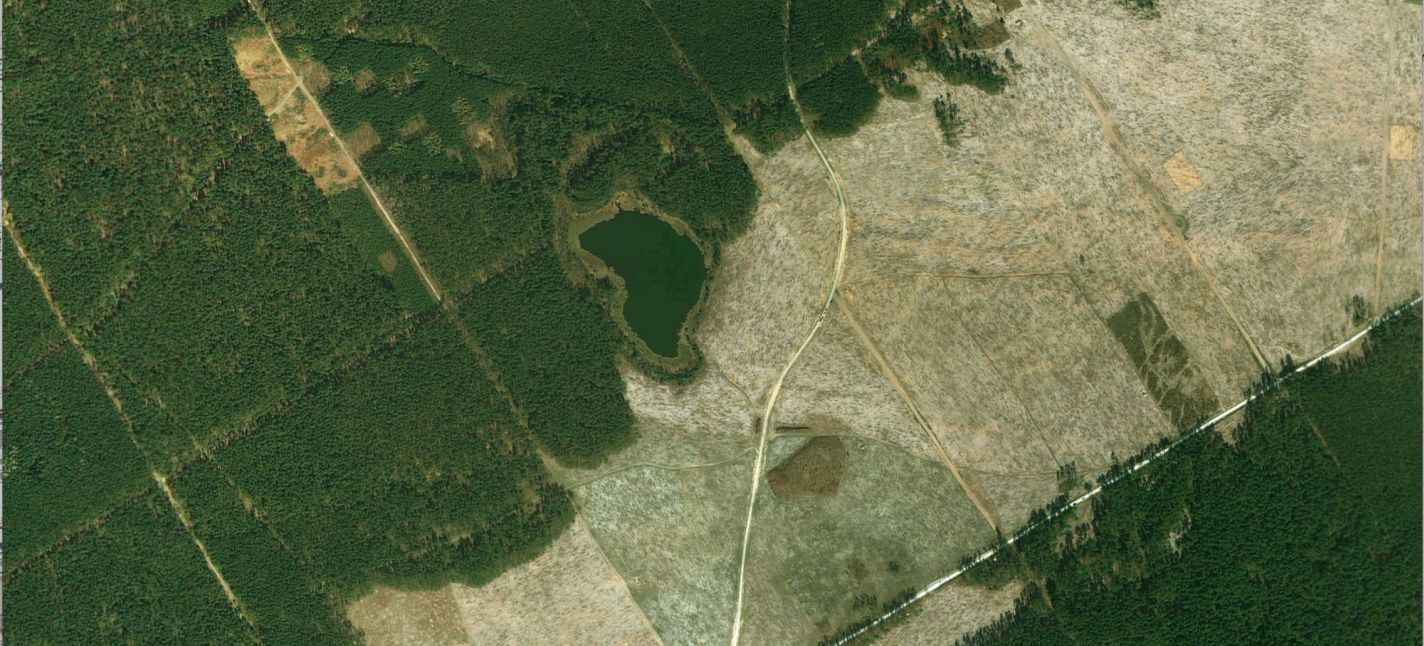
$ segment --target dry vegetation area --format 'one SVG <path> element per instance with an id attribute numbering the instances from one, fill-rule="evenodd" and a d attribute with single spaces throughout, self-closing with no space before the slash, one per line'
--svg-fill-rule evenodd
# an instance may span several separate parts
<path id="1" fill-rule="evenodd" d="M 836 436 L 818 436 L 812 438 L 789 456 L 767 472 L 766 476 L 770 491 L 780 500 L 789 502 L 805 496 L 827 496 L 835 494 L 840 485 L 846 469 L 847 451 L 843 440 Z"/>
<path id="2" fill-rule="evenodd" d="M 1417 215 L 1419 199 L 1383 201 L 1381 173 L 1391 125 L 1418 121 L 1417 98 L 1397 118 L 1381 111 L 1398 97 L 1417 96 L 1418 74 L 1390 76 L 1391 59 L 1410 57 L 1401 44 L 1418 37 L 1418 9 L 1386 2 L 1366 8 L 1354 3 L 1215 0 L 1200 2 L 1159 2 L 1160 19 L 1142 20 L 1107 3 L 1078 0 L 1031 7 L 1023 12 L 1039 33 L 1050 34 L 1096 90 L 1135 157 L 1157 187 L 1172 186 L 1158 162 L 1185 150 L 1204 186 L 1184 196 L 1166 192 L 1168 207 L 1188 223 L 1188 241 L 1268 360 L 1316 353 L 1353 326 L 1346 305 L 1354 295 L 1365 297 L 1374 313 L 1405 297 L 1418 281 L 1390 281 L 1377 296 L 1374 291 L 1380 210 L 1390 203 Z M 1406 262 L 1418 266 L 1417 237 L 1397 253 L 1413 252 Z"/>
<path id="3" fill-rule="evenodd" d="M 994 95 L 911 70 L 919 100 L 883 100 L 858 133 L 821 142 L 851 201 L 850 257 L 838 307 L 785 383 L 751 538 L 746 643 L 790 643 L 823 637 L 868 614 L 893 595 L 942 575 L 992 538 L 990 523 L 1010 530 L 1059 491 L 1058 471 L 1071 463 L 1085 476 L 1231 401 L 1266 362 L 1311 355 L 1354 329 L 1351 299 L 1364 298 L 1370 314 L 1413 293 L 1419 279 L 1419 8 L 1406 4 L 1367 12 L 1342 2 L 1159 1 L 1161 17 L 1147 20 L 1110 1 L 1074 0 L 1026 7 L 1004 0 L 1006 34 L 1016 62 L 1012 85 Z M 759 416 L 768 387 L 814 319 L 829 284 L 836 237 L 835 201 L 823 169 L 804 136 L 765 157 L 734 137 L 762 192 L 751 228 L 722 249 L 695 337 L 705 364 L 687 383 L 663 383 L 626 364 L 621 368 L 639 440 L 594 469 L 550 468 L 574 494 L 582 518 L 547 553 L 478 589 L 455 585 L 429 592 L 378 591 L 350 608 L 351 621 L 375 643 L 490 641 L 640 643 L 655 639 L 647 624 L 669 643 L 724 643 L 735 595 L 737 551 Z M 330 128 L 307 103 L 265 37 L 236 41 L 239 66 L 290 153 L 325 192 L 353 184 L 354 174 L 330 148 Z M 886 637 L 889 644 L 939 643 L 992 621 L 1019 593 L 955 584 L 932 596 Z M 516 156 L 498 130 L 480 121 L 461 131 L 487 180 L 512 175 Z M 930 97 L 951 96 L 964 126 L 952 148 L 943 144 Z M 358 130 L 346 136 L 358 157 L 382 145 L 378 136 Z M 429 129 L 422 118 L 408 123 L 408 138 Z"/>
<path id="4" fill-rule="evenodd" d="M 1017 64 L 1013 85 L 997 96 L 912 75 L 924 97 L 951 94 L 967 126 L 954 149 L 942 144 L 930 100 L 884 101 L 856 135 L 822 142 L 852 201 L 851 255 L 840 308 L 788 379 L 773 442 L 786 458 L 793 435 L 835 432 L 850 447 L 856 434 L 940 464 L 943 459 L 910 410 L 916 407 L 960 476 L 955 484 L 988 502 L 994 523 L 1014 527 L 1059 490 L 1058 468 L 1071 464 L 1090 477 L 1110 461 L 1233 401 L 1265 362 L 1314 354 L 1355 327 L 1348 304 L 1358 294 L 1375 310 L 1414 291 L 1418 278 L 1418 9 L 1409 4 L 1366 15 L 1336 3 L 1293 9 L 1285 3 L 1161 3 L 1163 18 L 1147 21 L 1113 4 L 1082 1 L 1012 9 L 1006 24 Z M 726 249 L 698 337 L 711 366 L 692 386 L 667 389 L 656 398 L 630 374 L 630 397 L 640 418 L 690 421 L 732 411 L 751 428 L 766 386 L 808 322 L 828 271 L 833 231 L 827 185 L 803 139 L 765 159 L 743 146 L 764 195 L 752 231 Z M 990 622 L 1017 594 L 955 585 L 925 601 L 918 615 L 889 633 L 890 643 L 935 643 Z M 748 639 L 803 620 L 769 614 L 803 573 L 786 570 L 754 585 L 747 609 Z M 752 535 L 752 553 L 835 555 L 843 537 L 794 552 L 760 509 Z M 715 397 L 709 384 L 726 381 L 743 396 Z M 1380 81 L 1384 67 L 1394 70 L 1385 105 Z M 864 452 L 848 449 L 846 479 Z M 845 485 L 828 497 L 806 496 L 780 504 L 839 498 Z M 643 438 L 643 443 L 680 440 L 669 432 Z M 788 482 L 769 459 L 767 478 Z"/>
<path id="5" fill-rule="evenodd" d="M 416 644 L 496 643 L 564 644 L 582 643 L 642 645 L 658 642 L 616 572 L 609 565 L 586 528 L 576 522 L 538 558 L 512 569 L 479 588 L 454 583 L 438 590 L 414 591 L 380 588 L 348 607 L 348 618 L 372 646 Z"/>
<path id="6" fill-rule="evenodd" d="M 911 455 L 893 446 L 865 438 L 820 436 L 811 438 L 779 437 L 769 446 L 767 485 L 760 490 L 749 554 L 743 644 L 810 644 L 830 637 L 848 625 L 883 612 L 885 604 L 954 568 L 959 560 L 993 540 L 993 532 L 941 462 Z"/>
<path id="7" fill-rule="evenodd" d="M 290 155 L 323 192 L 330 194 L 355 186 L 358 181 L 358 171 L 352 159 L 338 147 L 333 130 L 317 104 L 308 99 L 292 69 L 282 62 L 281 54 L 265 34 L 242 36 L 234 40 L 235 58 L 238 67 L 267 115 L 274 134 L 286 147 Z M 295 71 L 301 75 L 308 91 L 317 94 L 330 83 L 330 76 L 320 64 L 312 61 L 294 62 Z M 379 137 L 368 127 L 354 131 L 356 143 L 351 153 L 359 157 L 380 144 Z"/>

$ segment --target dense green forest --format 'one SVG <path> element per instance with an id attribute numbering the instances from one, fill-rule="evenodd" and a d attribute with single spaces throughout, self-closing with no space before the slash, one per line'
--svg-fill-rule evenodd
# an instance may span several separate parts
<path id="1" fill-rule="evenodd" d="M 6 512 L 25 521 L 11 524 L 6 533 L 5 557 L 19 563 L 151 483 L 140 455 L 130 440 L 121 419 L 77 351 L 66 343 L 5 390 L 6 406 L 11 410 L 6 420 L 13 432 L 6 434 L 4 473 Z"/>
<path id="2" fill-rule="evenodd" d="M 1031 582 L 1012 612 L 962 642 L 968 644 L 1143 643 L 1418 643 L 1420 639 L 1421 326 L 1417 305 L 1394 317 L 1371 333 L 1360 356 L 1324 363 L 1284 381 L 1267 380 L 1228 439 L 1209 431 L 1180 442 L 1170 453 L 1106 489 L 1084 509 L 1049 520 L 1014 547 L 964 577 L 982 585 L 999 585 L 1012 576 Z M 1106 479 L 1159 448 L 1155 446 L 1109 470 Z"/>
<path id="3" fill-rule="evenodd" d="M 58 301 L 75 325 L 82 327 L 107 313 L 125 274 L 147 255 L 220 168 L 222 159 L 247 135 L 262 132 L 261 113 L 234 67 L 226 33 L 243 6 L 237 2 L 133 3 L 89 7 L 76 2 L 50 8 L 34 4 L 12 7 L 7 18 L 5 174 L 9 215 L 21 228 L 25 242 L 47 273 Z"/>
<path id="4" fill-rule="evenodd" d="M 545 451 L 567 465 L 588 466 L 632 441 L 632 414 L 624 397 L 624 384 L 613 360 L 622 346 L 621 333 L 593 296 L 569 285 L 557 261 L 549 256 L 535 257 L 460 298 L 466 312 L 464 320 L 482 346 L 489 352 L 503 383 L 509 387 L 516 405 L 527 416 L 529 426 Z"/>
<path id="5" fill-rule="evenodd" d="M 11 412 L 5 473 L 11 527 L 5 583 L 7 631 L 18 643 L 319 643 L 352 641 L 336 607 L 377 583 L 430 586 L 454 579 L 477 584 L 538 553 L 573 517 L 567 494 L 549 480 L 531 439 L 462 337 L 412 281 L 407 258 L 398 254 L 393 271 L 382 268 L 381 250 L 398 249 L 360 193 L 323 197 L 274 138 L 261 108 L 234 63 L 229 35 L 261 28 L 247 5 L 234 1 L 7 7 L 9 41 L 7 215 L 54 288 L 60 306 L 124 406 L 121 412 L 57 327 L 35 281 L 12 246 L 6 250 L 7 390 Z M 150 467 L 167 476 L 195 524 L 191 537 L 150 477 Z M 241 602 L 236 613 L 193 541 L 200 537 Z"/>
<path id="6" fill-rule="evenodd" d="M 68 344 L 64 334 L 57 324 L 44 298 L 38 283 L 20 258 L 12 238 L 6 236 L 7 240 L 3 250 L 3 272 L 8 289 L 5 294 L 3 360 L 5 385 L 12 383 L 29 370 L 33 365 L 62 344 Z"/>
<path id="7" fill-rule="evenodd" d="M 847 58 L 819 77 L 801 87 L 798 91 L 797 98 L 818 132 L 831 136 L 842 136 L 852 134 L 869 118 L 881 99 L 880 91 L 867 80 L 858 61 Z"/>
<path id="8" fill-rule="evenodd" d="M 762 97 L 785 94 L 786 80 L 783 58 L 785 43 L 784 16 L 787 4 L 786 0 L 742 0 L 738 2 L 717 3 L 694 0 L 652 0 L 652 9 L 724 108 L 734 110 Z"/>
<path id="9" fill-rule="evenodd" d="M 102 363 L 124 367 L 115 376 L 134 416 L 139 439 L 156 461 L 190 451 L 195 443 L 234 429 L 257 412 L 300 395 L 306 384 L 335 370 L 389 332 L 402 327 L 407 316 L 400 298 L 361 256 L 310 179 L 295 170 L 280 143 L 261 130 L 227 158 L 209 190 L 173 226 L 170 238 L 131 288 L 122 307 L 95 333 L 90 345 Z M 242 103 L 252 109 L 249 119 L 261 121 L 260 108 L 248 96 Z"/>
<path id="10" fill-rule="evenodd" d="M 449 320 L 436 316 L 420 324 L 411 336 L 381 347 L 361 365 L 317 388 L 288 408 L 259 421 L 254 431 L 233 441 L 214 457 L 329 592 L 344 597 L 360 594 L 376 583 L 430 586 L 453 578 L 477 583 L 537 552 L 573 518 L 566 492 L 550 482 L 531 444 Z"/>
<path id="11" fill-rule="evenodd" d="M 246 616 L 263 642 L 270 644 L 353 644 L 359 642 L 337 606 L 317 589 L 318 583 L 253 510 L 246 507 L 214 461 L 204 460 L 185 467 L 172 484 L 175 493 L 184 503 L 193 524 L 193 533 L 203 542 L 210 557 L 221 566 L 224 577 L 243 604 Z"/>
<path id="12" fill-rule="evenodd" d="M 150 484 L 148 492 L 113 508 L 95 527 L 81 532 L 34 560 L 23 564 L 7 563 L 4 585 L 7 641 L 22 644 L 258 644 L 260 639 L 236 612 L 157 486 Z"/>

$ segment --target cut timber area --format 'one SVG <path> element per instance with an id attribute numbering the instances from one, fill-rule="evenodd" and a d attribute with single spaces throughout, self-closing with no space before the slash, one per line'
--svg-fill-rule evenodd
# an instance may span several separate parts
<path id="1" fill-rule="evenodd" d="M 340 137 L 332 130 L 329 120 L 311 91 L 283 52 L 262 11 L 255 2 L 248 2 L 263 24 L 266 36 L 249 36 L 235 42 L 235 55 L 239 68 L 266 110 L 277 110 L 268 103 L 281 100 L 294 101 L 300 96 L 302 122 L 292 125 L 291 137 L 300 136 L 305 144 L 296 146 L 284 137 L 283 119 L 276 115 L 271 116 L 275 136 L 288 145 L 288 150 L 323 191 L 334 193 L 351 184 L 359 184 L 415 268 L 427 290 L 437 303 L 445 303 L 444 294 L 429 272 L 405 233 L 399 226 L 361 170 L 356 160 Z M 323 187 L 323 180 L 333 174 L 331 188 Z M 290 83 L 296 90 L 284 89 Z M 273 97 L 292 97 L 279 100 Z"/>

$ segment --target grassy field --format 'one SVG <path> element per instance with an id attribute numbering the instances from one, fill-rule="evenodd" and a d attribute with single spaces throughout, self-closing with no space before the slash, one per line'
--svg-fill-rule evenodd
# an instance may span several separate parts
<path id="1" fill-rule="evenodd" d="M 767 486 L 762 487 L 751 538 L 744 634 L 747 643 L 814 643 L 857 621 L 880 613 L 883 605 L 906 590 L 922 587 L 968 554 L 995 540 L 992 531 L 941 463 L 911 456 L 895 448 L 859 437 L 777 437 L 767 455 Z"/>
<path id="2" fill-rule="evenodd" d="M 749 452 L 734 461 L 711 467 L 673 470 L 648 466 L 633 466 L 575 489 L 578 510 L 615 568 L 626 581 L 631 594 L 665 643 L 714 643 L 728 640 L 736 588 L 738 549 L 745 509 L 747 478 L 754 457 Z"/>

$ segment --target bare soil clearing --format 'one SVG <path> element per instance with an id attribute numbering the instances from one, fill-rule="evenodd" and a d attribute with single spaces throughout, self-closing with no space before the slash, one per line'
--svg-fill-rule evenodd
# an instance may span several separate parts
<path id="1" fill-rule="evenodd" d="M 988 590 L 956 581 L 922 600 L 905 623 L 891 630 L 880 642 L 891 646 L 937 646 L 986 626 L 1011 609 L 1022 590 L 1022 584 L 1016 582 L 995 590 Z"/>
<path id="2" fill-rule="evenodd" d="M 453 584 L 437 590 L 409 591 L 381 588 L 348 607 L 348 617 L 372 645 L 421 644 L 531 643 L 546 644 L 648 644 L 659 643 L 620 579 L 602 555 L 585 526 L 577 521 L 538 558 L 511 570 L 481 587 Z"/>
<path id="3" fill-rule="evenodd" d="M 1168 203 L 1189 222 L 1189 243 L 1268 360 L 1313 354 L 1346 333 L 1351 323 L 1345 305 L 1354 294 L 1371 298 L 1379 231 L 1372 226 L 1388 124 L 1402 122 L 1381 117 L 1380 108 L 1394 94 L 1417 94 L 1419 76 L 1389 78 L 1388 69 L 1402 38 L 1384 37 L 1401 24 L 1417 32 L 1418 21 L 1392 16 L 1391 2 L 1365 8 L 1349 2 L 1292 3 L 1283 0 L 1249 3 L 1232 0 L 1161 4 L 1162 17 L 1144 21 L 1109 4 L 1075 0 L 1027 7 L 1024 15 L 1055 36 L 1097 89 L 1133 153 L 1143 159 L 1164 158 L 1185 148 L 1206 184 L 1188 195 L 1168 195 Z M 1170 185 L 1168 177 L 1153 177 L 1155 184 Z M 1371 302 L 1376 311 L 1388 303 Z"/>
<path id="4" fill-rule="evenodd" d="M 815 420 L 819 418 L 833 418 L 844 425 L 847 434 L 873 438 L 902 448 L 914 454 L 931 459 L 939 459 L 935 447 L 868 352 L 858 341 L 843 311 L 839 307 L 831 316 L 819 339 L 807 349 L 797 370 L 792 373 L 784 387 L 777 424 L 779 433 L 787 426 L 806 425 L 811 432 L 832 432 L 816 427 Z"/>
<path id="5" fill-rule="evenodd" d="M 316 105 L 299 90 L 299 80 L 283 62 L 280 52 L 266 35 L 251 35 L 234 40 L 235 59 L 241 72 L 267 114 L 275 136 L 286 145 L 288 152 L 323 192 L 331 194 L 357 186 L 359 173 L 353 160 L 339 150 L 333 142 L 335 136 L 329 123 Z M 319 67 L 314 62 L 296 69 Z"/>

